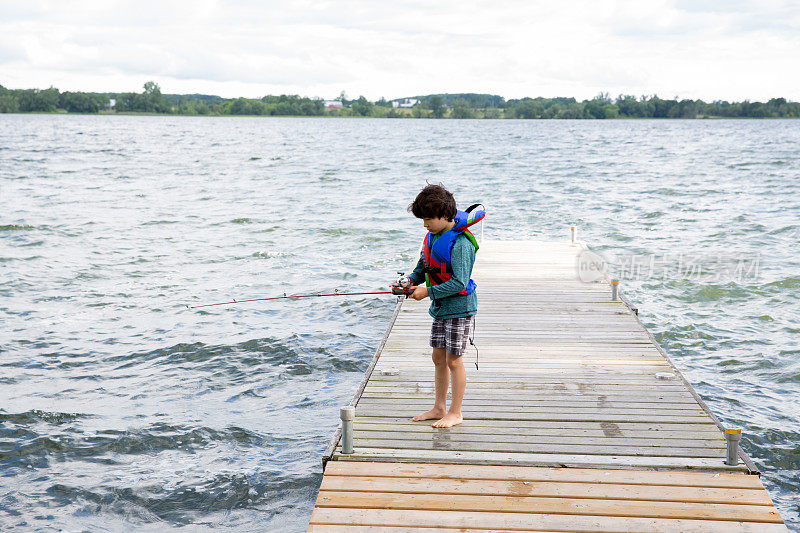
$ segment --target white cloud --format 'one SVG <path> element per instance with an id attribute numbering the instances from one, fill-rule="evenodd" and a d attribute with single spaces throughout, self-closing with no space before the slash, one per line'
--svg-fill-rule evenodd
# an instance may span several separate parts
<path id="1" fill-rule="evenodd" d="M 525 96 L 560 96 L 591 97 L 601 91 L 710 99 L 764 99 L 779 95 L 800 101 L 796 63 L 800 53 L 800 9 L 792 3 L 773 0 L 760 2 L 682 1 L 623 2 L 574 0 L 561 3 L 518 1 L 381 2 L 365 0 L 338 2 L 219 2 L 215 1 L 121 2 L 31 2 L 23 5 L 0 3 L 0 84 L 17 88 L 56 86 L 63 90 L 139 91 L 145 80 L 156 80 L 167 93 L 202 92 L 234 97 L 284 93 L 332 97 L 344 89 L 349 95 L 394 98 L 434 92 L 490 92 L 510 98 Z"/>

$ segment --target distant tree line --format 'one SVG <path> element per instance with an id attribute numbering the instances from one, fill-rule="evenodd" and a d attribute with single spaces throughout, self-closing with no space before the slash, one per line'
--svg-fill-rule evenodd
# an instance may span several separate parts
<path id="1" fill-rule="evenodd" d="M 109 99 L 107 95 L 95 93 L 71 92 L 60 93 L 55 87 L 43 90 L 30 89 L 22 90 L 8 90 L 0 85 L 0 113 L 37 112 L 53 113 L 51 112 L 97 113 L 107 105 Z"/>
<path id="2" fill-rule="evenodd" d="M 603 92 L 591 100 L 578 101 L 574 97 L 506 99 L 501 96 L 475 93 L 437 94 L 411 97 L 418 102 L 412 107 L 401 108 L 382 98 L 372 103 L 363 96 L 349 100 L 343 91 L 337 99 L 341 107 L 326 107 L 324 100 L 293 95 L 265 96 L 259 99 L 241 98 L 227 99 L 211 95 L 164 95 L 156 83 L 150 81 L 144 84 L 142 93 L 110 93 L 60 92 L 57 88 L 12 90 L 0 86 L 0 113 L 142 113 L 188 115 L 293 116 L 338 116 L 342 117 L 496 119 L 600 119 L 635 118 L 800 118 L 800 103 L 788 101 L 784 98 L 773 98 L 766 102 L 738 102 L 716 101 L 708 103 L 701 100 L 681 99 L 662 99 L 655 95 L 645 96 L 619 95 L 616 99 Z"/>

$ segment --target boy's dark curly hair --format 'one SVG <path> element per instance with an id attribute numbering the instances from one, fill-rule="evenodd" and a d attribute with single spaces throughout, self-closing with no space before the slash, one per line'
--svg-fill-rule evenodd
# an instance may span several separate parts
<path id="1" fill-rule="evenodd" d="M 436 185 L 430 184 L 423 188 L 412 203 L 406 209 L 416 217 L 421 219 L 426 218 L 446 218 L 449 222 L 453 220 L 457 212 L 456 203 L 453 196 L 442 184 Z"/>

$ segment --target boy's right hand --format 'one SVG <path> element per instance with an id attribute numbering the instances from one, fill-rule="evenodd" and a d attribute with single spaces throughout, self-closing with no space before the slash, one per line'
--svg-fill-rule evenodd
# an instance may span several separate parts
<path id="1" fill-rule="evenodd" d="M 389 286 L 395 294 L 400 295 L 405 294 L 406 298 L 412 298 L 416 300 L 421 300 L 428 296 L 427 286 L 412 286 L 403 288 L 397 283 L 393 283 Z"/>

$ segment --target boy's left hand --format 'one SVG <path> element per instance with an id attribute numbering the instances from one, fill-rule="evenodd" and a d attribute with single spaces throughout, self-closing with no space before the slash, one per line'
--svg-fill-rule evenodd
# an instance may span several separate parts
<path id="1" fill-rule="evenodd" d="M 427 287 L 423 285 L 424 286 L 419 286 L 415 287 L 413 292 L 408 296 L 411 298 L 418 301 L 428 297 L 428 291 Z"/>

